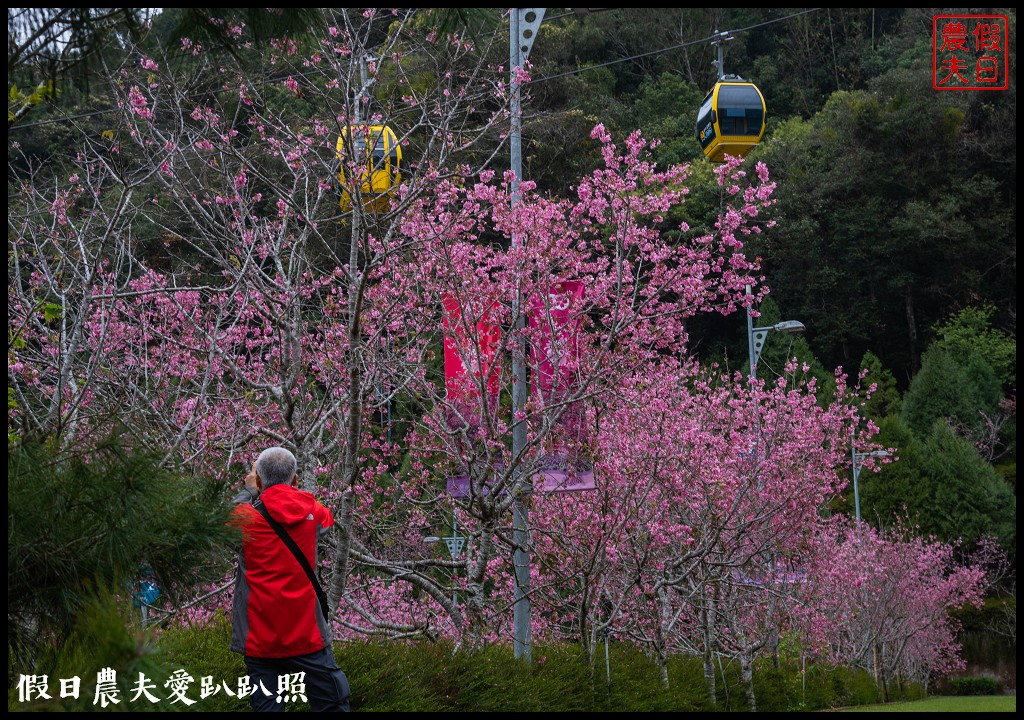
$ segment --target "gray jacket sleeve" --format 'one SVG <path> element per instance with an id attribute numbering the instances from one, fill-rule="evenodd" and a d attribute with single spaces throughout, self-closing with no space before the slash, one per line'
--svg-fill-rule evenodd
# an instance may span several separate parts
<path id="1" fill-rule="evenodd" d="M 249 487 L 243 487 L 241 491 L 232 499 L 232 504 L 236 505 L 244 503 L 250 503 L 258 497 L 258 493 L 254 492 Z"/>

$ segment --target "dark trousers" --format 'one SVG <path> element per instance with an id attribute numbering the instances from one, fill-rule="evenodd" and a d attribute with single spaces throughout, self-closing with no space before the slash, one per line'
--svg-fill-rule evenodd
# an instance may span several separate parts
<path id="1" fill-rule="evenodd" d="M 337 664 L 330 647 L 319 652 L 287 658 L 259 658 L 244 656 L 251 686 L 257 688 L 250 698 L 254 712 L 283 712 L 288 704 L 296 704 L 302 700 L 294 696 L 295 690 L 294 682 L 288 689 L 279 687 L 279 677 L 304 672 L 304 693 L 313 712 L 348 712 L 350 691 L 347 677 Z"/>

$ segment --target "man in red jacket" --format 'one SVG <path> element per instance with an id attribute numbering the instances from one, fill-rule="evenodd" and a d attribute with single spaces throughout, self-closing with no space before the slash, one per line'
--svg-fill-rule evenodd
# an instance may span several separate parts
<path id="1" fill-rule="evenodd" d="M 231 650 L 244 654 L 249 680 L 250 700 L 255 711 L 284 711 L 286 702 L 307 697 L 312 711 L 349 711 L 349 691 L 346 674 L 337 666 L 331 647 L 332 634 L 312 583 L 296 556 L 257 508 L 260 502 L 296 544 L 311 567 L 316 567 L 316 541 L 334 524 L 333 514 L 308 492 L 298 489 L 297 461 L 286 448 L 273 447 L 261 452 L 245 482 L 245 489 L 235 497 L 231 523 L 242 529 L 242 548 L 235 585 Z"/>

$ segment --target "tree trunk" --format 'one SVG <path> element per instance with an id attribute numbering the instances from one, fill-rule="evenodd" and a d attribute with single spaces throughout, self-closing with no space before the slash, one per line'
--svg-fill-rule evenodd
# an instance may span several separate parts
<path id="1" fill-rule="evenodd" d="M 756 700 L 753 683 L 752 660 L 752 656 L 746 652 L 742 652 L 740 655 L 741 680 L 743 684 L 750 712 L 757 712 Z"/>
<path id="2" fill-rule="evenodd" d="M 714 664 L 714 653 L 716 642 L 714 627 L 715 623 L 714 616 L 714 607 L 713 602 L 703 611 L 704 639 L 704 674 L 707 690 L 707 699 L 712 707 L 717 704 L 716 670 Z"/>
<path id="3" fill-rule="evenodd" d="M 912 374 L 916 374 L 919 369 L 919 361 L 917 343 L 917 334 L 912 295 L 909 288 L 905 292 L 905 306 L 908 329 L 909 348 L 911 359 L 911 364 Z"/>
<path id="4" fill-rule="evenodd" d="M 658 650 L 658 660 L 661 682 L 665 690 L 669 689 L 670 685 L 667 667 L 667 658 L 665 652 L 661 649 Z"/>
<path id="5" fill-rule="evenodd" d="M 338 605 L 345 592 L 349 566 L 349 554 L 354 523 L 354 508 L 356 500 L 353 489 L 356 484 L 361 443 L 363 391 L 362 384 L 362 337 L 361 324 L 362 296 L 365 286 L 365 277 L 359 266 L 359 248 L 361 233 L 360 214 L 357 210 L 353 214 L 350 253 L 349 278 L 349 326 L 348 330 L 349 348 L 348 366 L 350 403 L 346 425 L 346 440 L 343 451 L 342 480 L 345 488 L 342 501 L 341 520 L 337 525 L 340 537 L 335 554 L 331 581 L 328 597 L 332 614 L 336 613 Z"/>

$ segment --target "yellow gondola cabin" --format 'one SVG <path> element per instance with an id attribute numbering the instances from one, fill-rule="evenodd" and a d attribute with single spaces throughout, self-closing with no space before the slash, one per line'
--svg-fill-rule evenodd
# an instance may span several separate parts
<path id="1" fill-rule="evenodd" d="M 696 123 L 696 135 L 705 156 L 714 162 L 723 162 L 725 154 L 743 157 L 761 141 L 765 130 L 766 108 L 764 98 L 759 89 L 753 84 L 735 76 L 730 76 L 717 82 L 701 104 Z"/>
<path id="2" fill-rule="evenodd" d="M 358 183 L 364 210 L 373 213 L 386 212 L 390 206 L 390 199 L 401 182 L 401 149 L 396 135 L 390 127 L 382 125 L 357 124 L 343 130 L 336 144 L 336 156 L 339 162 L 338 180 L 339 206 L 344 213 L 352 209 L 351 189 Z M 350 151 L 355 156 L 355 163 L 347 161 Z"/>

